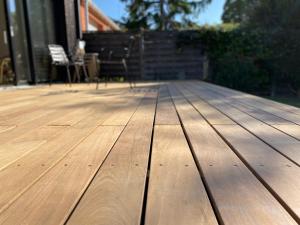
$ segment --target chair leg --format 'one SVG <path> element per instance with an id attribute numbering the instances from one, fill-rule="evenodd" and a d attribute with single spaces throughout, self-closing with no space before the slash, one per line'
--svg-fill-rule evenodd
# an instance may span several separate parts
<path id="1" fill-rule="evenodd" d="M 88 75 L 87 70 L 85 65 L 82 66 L 84 74 L 86 80 L 90 85 L 90 79 Z"/>
<path id="2" fill-rule="evenodd" d="M 74 64 L 76 65 L 73 66 L 75 67 L 76 77 L 74 74 L 73 82 L 75 83 L 77 77 L 77 82 L 80 83 L 80 69 L 79 65 Z"/>
<path id="3" fill-rule="evenodd" d="M 49 68 L 49 86 L 53 85 L 52 84 L 53 76 L 52 71 L 53 73 L 53 64 L 51 64 Z"/>
<path id="4" fill-rule="evenodd" d="M 99 88 L 99 78 L 97 78 L 96 89 L 97 91 Z"/>
<path id="5" fill-rule="evenodd" d="M 123 58 L 122 63 L 124 67 L 126 79 L 128 80 L 131 90 L 133 87 L 132 86 L 132 82 L 130 76 L 129 78 L 128 68 L 125 58 L 124 60 Z"/>
<path id="6" fill-rule="evenodd" d="M 70 87 L 72 86 L 71 76 L 70 72 L 69 65 L 66 65 L 67 72 L 67 76 Z"/>
<path id="7" fill-rule="evenodd" d="M 76 65 L 74 65 L 74 70 L 72 76 L 72 82 L 75 83 L 76 82 L 77 74 L 76 75 L 77 72 Z"/>

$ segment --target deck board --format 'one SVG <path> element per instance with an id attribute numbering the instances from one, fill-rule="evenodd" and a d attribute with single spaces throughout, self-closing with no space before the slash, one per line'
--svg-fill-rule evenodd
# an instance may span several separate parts
<path id="1" fill-rule="evenodd" d="M 196 93 L 198 97 L 201 96 L 201 98 L 208 102 L 216 108 L 221 111 L 226 115 L 233 120 L 270 145 L 275 149 L 284 155 L 288 158 L 293 162 L 299 166 L 300 164 L 300 153 L 298 150 L 300 147 L 300 142 L 296 139 L 282 132 L 275 128 L 260 121 L 237 109 L 232 107 L 229 102 L 226 101 L 223 97 L 216 94 L 207 92 L 200 87 L 196 87 L 198 88 L 194 88 L 194 93 Z"/>
<path id="2" fill-rule="evenodd" d="M 171 225 L 175 224 L 182 225 L 192 225 L 196 224 L 203 225 L 214 225 L 218 224 L 199 174 L 181 127 L 180 125 L 155 125 L 154 137 L 149 187 L 147 202 L 146 218 L 145 225 Z"/>
<path id="3" fill-rule="evenodd" d="M 299 170 L 300 154 L 300 109 L 248 94 L 204 82 L 193 81 L 183 82 L 150 82 L 138 83 L 137 88 L 131 90 L 128 84 L 114 83 L 108 85 L 100 84 L 98 91 L 93 85 L 75 84 L 71 87 L 64 85 L 43 86 L 29 89 L 0 91 L 0 224 L 15 225 L 26 224 L 43 225 L 72 224 L 105 225 L 150 225 L 229 224 L 250 225 L 265 224 L 286 225 L 299 223 L 300 207 L 300 174 Z"/>
<path id="4" fill-rule="evenodd" d="M 16 161 L 30 152 L 33 151 L 49 141 L 53 138 L 59 135 L 66 130 L 65 129 L 64 127 L 42 127 L 23 135 L 6 143 L 1 144 L 0 149 L 0 171 L 2 170 L 10 164 Z"/>
<path id="5" fill-rule="evenodd" d="M 162 85 L 160 88 L 158 100 L 156 115 L 155 122 L 156 125 L 180 125 L 180 123 L 175 109 L 169 93 L 168 89 L 166 85 Z"/>
<path id="6" fill-rule="evenodd" d="M 276 116 L 297 124 L 300 125 L 300 116 L 299 114 L 291 113 L 286 113 L 289 112 L 281 108 L 279 103 L 277 104 L 274 102 L 270 103 L 267 99 L 263 99 L 258 97 L 243 93 L 231 90 L 227 88 L 225 88 L 218 86 L 205 83 L 205 87 L 211 90 L 213 90 L 213 92 L 218 92 L 224 94 L 224 93 L 228 95 L 235 101 L 239 99 L 243 102 L 250 106 L 258 109 L 262 109 L 267 112 Z M 285 106 L 291 108 L 293 107 L 291 106 Z"/>
<path id="7" fill-rule="evenodd" d="M 118 113 L 118 110 L 108 112 L 107 109 L 109 107 L 103 104 L 93 109 L 93 114 L 88 116 L 85 120 L 83 120 L 71 127 L 68 127 L 65 132 L 55 137 L 37 149 L 28 153 L 23 157 L 17 160 L 5 168 L 0 174 L 0 181 L 1 185 L 4 190 L 11 190 L 8 192 L 0 192 L 0 212 L 5 209 L 31 186 L 50 169 L 62 159 L 96 129 L 99 124 L 103 123 L 108 116 L 114 113 Z M 13 175 L 15 179 L 6 180 Z"/>
<path id="8" fill-rule="evenodd" d="M 0 217 L 0 224 L 33 224 L 37 225 L 58 224 L 63 224 L 72 210 L 74 206 L 80 198 L 86 187 L 104 160 L 109 151 L 117 139 L 123 128 L 116 126 L 100 126 L 85 140 L 80 144 L 65 158 L 56 165 L 29 190 L 10 206 Z M 44 210 L 54 207 L 56 210 Z M 12 214 L 16 215 L 13 217 L 9 216 Z"/>
<path id="9" fill-rule="evenodd" d="M 67 224 L 72 225 L 76 224 L 80 225 L 84 224 L 95 225 L 119 224 L 130 225 L 139 225 L 141 220 L 141 215 L 143 203 L 144 190 L 148 171 L 148 161 L 150 152 L 151 138 L 156 105 L 156 94 L 147 94 L 139 107 L 131 119 L 105 162 L 99 171 L 90 187 L 85 194 Z"/>
<path id="10" fill-rule="evenodd" d="M 208 124 L 204 120 L 201 116 L 179 93 L 174 87 L 170 87 L 172 96 L 179 114 L 183 122 L 183 124 L 190 141 L 198 162 L 201 167 L 203 174 L 218 210 L 224 224 L 238 224 L 242 225 L 247 224 L 297 224 L 287 212 L 256 178 Z M 193 112 L 194 121 L 190 121 L 190 117 Z M 188 110 L 189 114 L 187 118 L 185 114 Z"/>
<path id="11" fill-rule="evenodd" d="M 216 128 L 221 134 L 235 149 L 237 153 L 241 156 L 266 184 L 278 197 L 295 216 L 300 223 L 300 203 L 299 199 L 300 193 L 300 168 L 290 163 L 291 162 L 245 130 L 237 125 L 224 126 L 222 125 L 217 125 Z"/>
<path id="12" fill-rule="evenodd" d="M 159 93 L 154 132 L 149 184 L 149 188 L 147 196 L 145 225 L 171 225 L 175 224 L 190 225 L 197 224 L 214 225 L 218 224 L 201 178 L 184 134 L 171 97 L 166 86 L 162 86 Z M 180 209 L 177 205 L 181 205 Z"/>

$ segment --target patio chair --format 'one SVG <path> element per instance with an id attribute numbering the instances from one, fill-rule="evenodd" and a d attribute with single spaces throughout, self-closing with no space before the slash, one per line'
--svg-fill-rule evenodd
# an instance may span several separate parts
<path id="1" fill-rule="evenodd" d="M 73 81 L 74 82 L 75 82 L 77 78 L 77 81 L 80 82 L 80 69 L 82 69 L 86 80 L 87 81 L 89 82 L 89 78 L 86 67 L 85 60 L 85 48 L 86 42 L 81 40 L 78 40 L 77 45 L 76 45 L 72 55 L 71 56 L 71 66 L 72 64 L 75 68 L 76 76 L 74 74 Z"/>
<path id="2" fill-rule="evenodd" d="M 135 42 L 135 38 L 134 36 L 130 36 L 128 46 L 124 47 L 119 54 L 114 52 L 113 50 L 107 50 L 106 48 L 102 48 L 100 58 L 101 56 L 100 62 L 100 66 L 107 65 L 121 65 L 124 69 L 125 73 L 125 77 L 128 81 L 131 88 L 135 87 L 135 83 L 131 76 L 129 75 L 128 70 L 127 60 L 130 58 L 131 52 Z M 106 73 L 105 78 L 105 83 L 107 86 L 109 75 L 110 74 Z M 98 89 L 99 81 L 99 79 L 97 79 L 97 85 L 96 89 Z M 105 59 L 105 52 L 106 54 L 108 53 L 107 57 Z M 104 55 L 104 60 L 103 58 Z"/>
<path id="3" fill-rule="evenodd" d="M 11 67 L 11 59 L 8 57 L 4 57 L 6 58 L 0 59 L 0 84 L 8 83 L 12 83 L 14 80 L 14 74 Z"/>
<path id="4" fill-rule="evenodd" d="M 70 62 L 62 46 L 61 45 L 57 45 L 51 44 L 52 45 L 48 45 L 49 50 L 52 61 L 51 69 L 50 74 L 50 78 L 49 80 L 51 86 L 52 82 L 52 78 L 53 80 L 52 73 L 52 67 L 55 66 L 62 66 L 66 68 L 67 72 L 67 77 L 70 87 L 71 85 L 71 78 L 70 71 L 69 66 L 70 68 Z"/>

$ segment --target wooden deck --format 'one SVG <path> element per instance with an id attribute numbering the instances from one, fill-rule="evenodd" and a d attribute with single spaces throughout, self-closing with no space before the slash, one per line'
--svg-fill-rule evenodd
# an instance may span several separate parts
<path id="1" fill-rule="evenodd" d="M 112 84 L 94 91 L 94 85 L 75 85 L 71 88 L 63 85 L 0 92 L 0 225 L 7 225 L 171 225 L 287 225 L 300 224 L 300 109 L 225 88 L 197 81 L 189 82 L 154 83 L 140 83 L 136 89 L 130 90 L 127 84 Z"/>

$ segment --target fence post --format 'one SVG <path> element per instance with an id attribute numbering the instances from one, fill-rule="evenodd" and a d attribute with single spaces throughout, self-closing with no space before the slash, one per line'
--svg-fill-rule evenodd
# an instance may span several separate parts
<path id="1" fill-rule="evenodd" d="M 141 79 L 143 79 L 145 74 L 144 73 L 144 46 L 145 48 L 144 43 L 144 33 L 143 28 L 140 32 L 139 37 L 139 47 L 140 63 L 140 73 Z"/>

